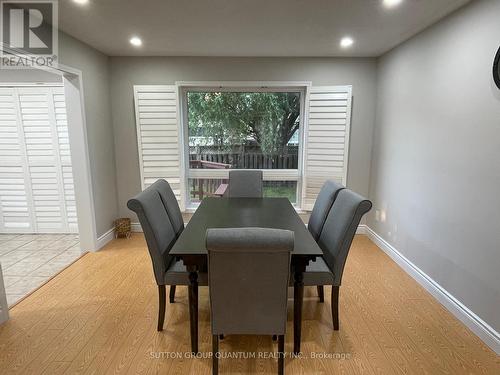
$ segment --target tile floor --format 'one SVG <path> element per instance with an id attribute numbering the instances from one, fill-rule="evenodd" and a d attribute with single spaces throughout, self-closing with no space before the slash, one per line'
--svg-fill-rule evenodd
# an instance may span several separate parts
<path id="1" fill-rule="evenodd" d="M 72 234 L 0 234 L 0 262 L 3 273 L 8 305 L 10 306 L 39 286 L 62 269 L 81 256 L 78 235 Z"/>

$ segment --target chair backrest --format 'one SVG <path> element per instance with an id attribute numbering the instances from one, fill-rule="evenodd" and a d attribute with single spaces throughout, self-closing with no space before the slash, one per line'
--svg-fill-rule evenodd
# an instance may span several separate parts
<path id="1" fill-rule="evenodd" d="M 334 285 L 340 286 L 343 271 L 350 247 L 360 221 L 363 215 L 371 209 L 373 203 L 348 189 L 343 189 L 338 194 L 336 199 L 333 204 L 327 217 L 318 242 L 324 253 L 323 257 L 334 275 Z"/>
<path id="2" fill-rule="evenodd" d="M 273 334 L 280 335 L 285 334 L 287 311 L 287 296 L 290 268 L 291 252 L 294 246 L 294 235 L 293 231 L 264 228 L 222 228 L 207 230 L 206 246 L 208 251 L 208 270 L 211 316 L 212 334 Z"/>
<path id="3" fill-rule="evenodd" d="M 340 190 L 345 189 L 343 185 L 332 180 L 327 180 L 323 185 L 316 199 L 308 224 L 308 229 L 316 241 L 319 238 L 328 214 Z"/>
<path id="4" fill-rule="evenodd" d="M 165 207 L 158 191 L 150 186 L 145 190 L 138 194 L 127 202 L 128 208 L 135 212 L 138 217 L 145 236 L 148 248 L 152 261 L 155 278 L 158 285 L 164 285 L 165 273 L 172 259 L 169 255 L 169 251 L 175 242 L 176 236 Z"/>
<path id="5" fill-rule="evenodd" d="M 164 179 L 160 179 L 151 185 L 151 187 L 157 190 L 160 195 L 177 237 L 180 235 L 184 228 L 184 222 L 180 208 L 176 197 L 168 182 Z"/>
<path id="6" fill-rule="evenodd" d="M 252 170 L 233 170 L 229 172 L 229 197 L 232 198 L 236 197 L 245 198 L 262 198 L 263 194 L 263 175 L 262 171 Z"/>

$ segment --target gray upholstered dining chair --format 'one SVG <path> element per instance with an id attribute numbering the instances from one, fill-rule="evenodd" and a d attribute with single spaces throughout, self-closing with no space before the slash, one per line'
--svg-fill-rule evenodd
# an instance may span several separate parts
<path id="1" fill-rule="evenodd" d="M 177 238 L 181 234 L 184 228 L 184 222 L 182 214 L 176 197 L 170 185 L 165 179 L 159 179 L 150 186 L 157 190 L 161 198 L 166 209 Z"/>
<path id="2" fill-rule="evenodd" d="M 127 202 L 127 207 L 136 213 L 143 230 L 152 262 L 155 280 L 158 286 L 159 296 L 158 331 L 163 330 L 166 305 L 166 285 L 189 285 L 189 274 L 181 261 L 177 261 L 168 254 L 176 239 L 176 234 L 172 225 L 168 214 L 160 195 L 155 187 L 151 186 L 146 189 Z M 207 285 L 207 273 L 200 273 L 198 279 L 200 285 Z"/>
<path id="3" fill-rule="evenodd" d="M 308 223 L 308 230 L 316 241 L 318 241 L 327 216 L 339 192 L 346 187 L 332 180 L 327 180 L 323 185 L 318 195 L 312 210 Z M 320 301 L 320 302 L 324 302 L 324 287 L 318 284 L 317 289 Z"/>
<path id="4" fill-rule="evenodd" d="M 175 233 L 177 239 L 182 232 L 184 228 L 184 222 L 181 211 L 174 193 L 170 185 L 165 179 L 159 179 L 151 185 L 151 188 L 157 190 L 160 195 L 162 201 L 166 210 Z M 175 300 L 176 285 L 170 285 L 169 302 L 174 304 Z"/>
<path id="5" fill-rule="evenodd" d="M 323 185 L 318 195 L 316 200 L 308 222 L 308 229 L 316 241 L 318 240 L 325 222 L 327 216 L 340 190 L 345 189 L 344 186 L 332 180 L 327 180 Z"/>
<path id="6" fill-rule="evenodd" d="M 333 325 L 335 330 L 339 330 L 339 314 L 338 310 L 339 294 L 343 271 L 347 258 L 356 230 L 363 215 L 367 213 L 372 207 L 372 203 L 358 194 L 348 189 L 342 189 L 339 192 L 327 216 L 319 238 L 318 243 L 323 251 L 323 257 L 316 260 L 308 265 L 305 272 L 303 281 L 305 286 L 317 286 L 332 285 L 331 304 Z"/>
<path id="7" fill-rule="evenodd" d="M 256 170 L 231 170 L 229 173 L 229 177 L 228 196 L 231 198 L 262 198 L 263 194 L 263 175 L 262 171 Z"/>
<path id="8" fill-rule="evenodd" d="M 233 334 L 264 335 L 278 335 L 278 374 L 284 374 L 284 337 L 286 329 L 287 307 L 287 293 L 289 280 L 291 252 L 294 247 L 294 235 L 293 231 L 265 228 L 217 228 L 207 230 L 206 243 L 208 254 L 208 271 L 211 313 L 211 324 L 213 341 L 213 375 L 218 373 L 218 355 L 219 335 Z"/>

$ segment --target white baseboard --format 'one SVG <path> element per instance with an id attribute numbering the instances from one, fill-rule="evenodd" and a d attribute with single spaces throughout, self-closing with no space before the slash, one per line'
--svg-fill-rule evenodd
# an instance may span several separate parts
<path id="1" fill-rule="evenodd" d="M 141 223 L 136 222 L 132 222 L 131 225 L 131 231 L 134 232 L 143 232 L 142 228 L 140 224 Z"/>
<path id="2" fill-rule="evenodd" d="M 449 311 L 470 329 L 488 346 L 498 355 L 500 352 L 500 334 L 479 317 L 456 298 L 404 256 L 390 244 L 368 226 L 364 225 L 365 234 L 381 249 L 399 265 L 404 270 L 431 294 Z"/>
<path id="3" fill-rule="evenodd" d="M 102 235 L 97 239 L 97 249 L 94 251 L 97 251 L 103 247 L 112 240 L 114 239 L 114 228 L 111 228 Z"/>
<path id="4" fill-rule="evenodd" d="M 366 235 L 367 233 L 367 225 L 365 224 L 362 224 L 358 225 L 358 227 L 356 231 L 356 234 L 362 234 Z"/>

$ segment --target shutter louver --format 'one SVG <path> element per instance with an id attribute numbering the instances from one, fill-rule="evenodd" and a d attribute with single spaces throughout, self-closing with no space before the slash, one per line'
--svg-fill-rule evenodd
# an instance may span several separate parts
<path id="1" fill-rule="evenodd" d="M 141 186 L 143 190 L 160 178 L 167 180 L 172 187 L 182 210 L 184 206 L 182 192 L 182 185 L 180 159 L 180 153 L 177 116 L 178 99 L 176 86 L 153 85 L 151 86 L 134 86 L 134 94 L 136 118 L 138 149 L 141 177 Z"/>
<path id="2" fill-rule="evenodd" d="M 323 184 L 328 178 L 346 184 L 347 176 L 348 152 L 351 110 L 352 88 L 348 86 L 313 86 L 310 91 L 309 104 L 309 119 L 306 137 L 304 170 L 303 209 L 312 210 L 317 196 Z"/>

